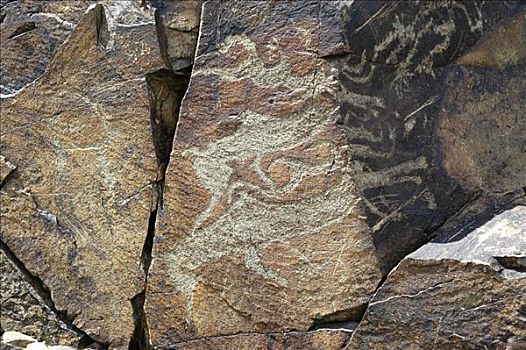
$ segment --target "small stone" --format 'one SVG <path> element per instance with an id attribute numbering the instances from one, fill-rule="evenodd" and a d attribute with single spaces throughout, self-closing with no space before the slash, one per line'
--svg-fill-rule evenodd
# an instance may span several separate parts
<path id="1" fill-rule="evenodd" d="M 8 162 L 4 156 L 0 155 L 0 187 L 4 185 L 4 183 L 9 175 L 16 169 L 16 166 L 9 162 L 9 160 Z"/>
<path id="2" fill-rule="evenodd" d="M 26 346 L 26 350 L 49 350 L 45 342 L 36 342 L 29 344 Z"/>
<path id="3" fill-rule="evenodd" d="M 25 347 L 29 344 L 38 341 L 34 338 L 25 334 L 15 331 L 6 331 L 2 334 L 1 338 L 1 342 L 4 343 L 15 346 L 21 347 Z"/>

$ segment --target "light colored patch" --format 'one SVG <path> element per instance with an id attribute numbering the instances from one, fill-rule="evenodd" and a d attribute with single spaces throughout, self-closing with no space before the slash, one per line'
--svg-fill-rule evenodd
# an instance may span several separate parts
<path id="1" fill-rule="evenodd" d="M 221 68 L 197 67 L 192 74 L 193 79 L 197 79 L 200 76 L 219 75 L 223 81 L 238 81 L 242 77 L 250 80 L 257 86 L 264 87 L 285 85 L 290 87 L 311 86 L 313 75 L 300 76 L 300 77 L 290 74 L 289 65 L 285 60 L 281 60 L 279 63 L 272 67 L 266 67 L 258 55 L 255 43 L 244 35 L 228 36 L 218 50 L 224 54 L 236 45 L 241 45 L 247 50 L 248 56 L 241 64 L 229 67 Z"/>
<path id="2" fill-rule="evenodd" d="M 505 212 L 497 216 L 458 241 L 446 243 L 429 243 L 409 255 L 408 258 L 422 260 L 439 260 L 450 259 L 467 262 L 468 261 L 492 266 L 497 270 L 501 268 L 496 262 L 494 256 L 526 256 L 526 207 L 522 206 L 518 206 L 513 209 Z M 522 273 L 522 277 L 526 276 L 526 273 Z"/>
<path id="3" fill-rule="evenodd" d="M 320 107 L 312 105 L 299 112 L 285 117 L 258 114 L 248 109 L 238 116 L 241 123 L 235 134 L 207 143 L 205 148 L 192 147 L 183 151 L 183 156 L 193 158 L 193 168 L 200 183 L 211 195 L 207 208 L 198 215 L 193 224 L 192 231 L 168 253 L 161 258 L 170 266 L 169 274 L 176 289 L 183 291 L 187 298 L 187 323 L 192 321 L 192 295 L 199 278 L 193 271 L 206 264 L 228 255 L 240 256 L 249 270 L 270 280 L 282 287 L 288 287 L 288 280 L 278 273 L 264 266 L 260 260 L 259 252 L 272 243 L 289 241 L 296 237 L 315 234 L 335 225 L 339 225 L 346 218 L 357 211 L 358 200 L 352 177 L 353 173 L 347 166 L 348 148 L 327 135 L 332 126 L 331 115 L 339 110 L 333 105 Z M 247 48 L 251 58 L 240 65 L 221 69 L 197 69 L 192 79 L 197 79 L 203 75 L 215 74 L 226 80 L 249 79 L 262 88 L 273 86 L 291 86 L 313 92 L 305 94 L 304 99 L 309 102 L 326 93 L 335 94 L 335 82 L 329 79 L 330 69 L 320 67 L 327 64 L 321 61 L 317 62 L 317 69 L 307 76 L 299 78 L 293 76 L 285 61 L 270 68 L 264 67 L 258 58 L 255 44 L 242 35 L 225 39 L 225 46 L 219 50 L 227 52 L 229 47 L 240 44 Z M 287 167 L 287 183 L 276 184 L 266 171 L 273 164 L 280 164 Z M 246 164 L 251 175 L 239 175 L 232 164 Z M 350 235 L 348 229 L 342 228 L 341 236 Z M 329 109 L 321 112 L 316 108 Z"/>

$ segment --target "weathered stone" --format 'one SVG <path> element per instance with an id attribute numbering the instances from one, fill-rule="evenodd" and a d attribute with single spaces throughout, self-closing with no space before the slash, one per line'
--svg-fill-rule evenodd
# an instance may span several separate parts
<path id="1" fill-rule="evenodd" d="M 444 94 L 441 102 L 437 130 L 444 169 L 452 177 L 459 181 L 463 187 L 476 195 L 453 218 L 444 223 L 435 233 L 455 239 L 460 238 L 506 208 L 516 205 L 526 205 L 526 158 L 524 137 L 526 126 L 524 96 L 521 92 L 526 88 L 525 64 L 526 60 L 524 41 L 526 37 L 526 25 L 524 20 L 526 9 L 523 5 L 516 13 L 504 21 L 486 35 L 471 49 L 455 61 L 445 74 Z"/>
<path id="2" fill-rule="evenodd" d="M 89 5 L 91 1 L 52 1 L 27 0 L 25 1 L 14 1 L 3 5 L 0 11 L 0 39 L 2 43 L 2 49 L 0 53 L 0 65 L 2 73 L 0 79 L 0 94 L 9 96 L 35 80 L 44 72 L 55 51 L 64 41 Z"/>
<path id="3" fill-rule="evenodd" d="M 453 349 L 523 349 L 526 341 L 526 207 L 518 206 L 501 214 L 458 241 L 448 241 L 441 238 L 424 246 L 404 259 L 389 276 L 369 305 L 364 319 L 354 333 L 347 349 Z"/>
<path id="4" fill-rule="evenodd" d="M 0 188 L 1 188 L 9 175 L 16 169 L 16 166 L 11 163 L 5 159 L 5 157 L 0 155 Z"/>
<path id="5" fill-rule="evenodd" d="M 382 278 L 347 163 L 348 156 L 343 131 L 334 124 L 338 114 L 337 87 L 331 65 L 319 58 L 319 51 L 330 53 L 339 49 L 341 42 L 320 41 L 320 4 L 315 2 L 271 3 L 232 2 L 220 5 L 211 1 L 205 4 L 200 39 L 190 87 L 181 114 L 171 164 L 167 173 L 164 213 L 155 237 L 155 258 L 149 278 L 146 307 L 152 342 L 155 346 L 169 347 L 176 342 L 196 337 L 247 332 L 269 332 L 290 329 L 308 329 L 317 318 L 362 306 Z M 227 28 L 217 32 L 216 19 Z M 293 12 L 295 21 L 288 21 Z"/>
<path id="6" fill-rule="evenodd" d="M 173 345 L 172 349 L 177 350 L 212 350 L 225 349 L 248 350 L 331 350 L 340 349 L 346 344 L 350 337 L 351 332 L 331 330 L 322 330 L 313 332 L 293 332 L 283 333 L 257 334 L 244 334 L 220 337 L 215 337 L 195 340 Z"/>
<path id="7" fill-rule="evenodd" d="M 157 32 L 159 39 L 162 56 L 166 66 L 176 70 L 183 68 L 193 63 L 194 52 L 196 47 L 196 39 L 198 35 L 202 1 L 190 0 L 184 1 L 152 2 L 156 9 L 156 18 Z"/>
<path id="8" fill-rule="evenodd" d="M 14 331 L 8 331 L 0 334 L 0 349 L 5 350 L 73 350 L 97 350 L 90 347 L 86 347 L 85 345 L 76 346 L 54 345 L 47 344 L 46 342 L 40 342 L 36 339 L 22 333 Z"/>
<path id="9" fill-rule="evenodd" d="M 512 43 L 507 46 L 508 50 L 519 49 L 524 50 L 524 43 L 515 43 L 514 37 L 519 37 L 526 42 L 526 26 L 525 22 L 526 10 L 523 10 L 508 22 L 503 24 L 497 31 L 481 42 L 479 47 L 467 53 L 455 63 L 461 67 L 451 69 L 447 74 L 438 127 L 443 154 L 444 167 L 448 174 L 461 182 L 464 187 L 480 193 L 507 193 L 519 190 L 526 185 L 526 117 L 525 99 L 526 79 L 526 56 L 524 52 L 513 60 L 511 54 L 505 56 L 509 62 L 499 56 L 488 61 L 479 61 L 488 56 L 484 54 L 484 48 L 497 40 Z M 517 32 L 511 34 L 502 30 L 519 20 L 522 26 L 515 25 Z M 498 47 L 493 47 L 494 52 L 499 52 Z"/>
<path id="10" fill-rule="evenodd" d="M 524 220 L 511 223 L 525 209 L 515 209 L 467 236 L 483 219 L 526 200 L 525 145 L 526 38 L 525 5 L 519 1 L 207 1 L 201 14 L 201 1 L 71 1 L 1 1 L 1 172 L 2 246 L 25 267 L 24 282 L 7 263 L 7 289 L 19 291 L 33 277 L 49 294 L 50 316 L 37 308 L 14 310 L 16 305 L 42 305 L 28 293 L 2 301 L 2 322 L 49 342 L 72 343 L 46 328 L 55 313 L 109 348 L 149 349 L 148 341 L 160 349 L 251 349 L 428 348 L 521 348 L 524 320 L 524 254 L 511 227 L 524 227 Z M 401 262 L 378 293 L 374 292 L 392 267 L 439 232 L 443 245 L 428 245 Z M 351 343 L 349 337 L 370 301 L 368 313 Z M 190 76 L 198 31 L 200 37 L 191 81 Z M 506 242 L 503 225 L 512 231 L 513 242 Z M 31 328 L 25 316 L 34 312 L 38 317 Z M 439 247 L 456 254 L 437 255 Z M 45 343 L 32 342 L 32 347 L 49 348 Z M 183 109 L 179 105 L 190 80 Z M 502 240 L 475 241 L 480 236 Z"/>
<path id="11" fill-rule="evenodd" d="M 194 338 L 241 333 L 305 330 L 320 320 L 344 321 L 360 317 L 360 312 L 386 273 L 405 255 L 429 240 L 435 230 L 460 211 L 480 189 L 469 186 L 447 166 L 448 152 L 460 134 L 444 129 L 445 121 L 454 114 L 447 110 L 456 97 L 447 92 L 466 87 L 450 80 L 464 56 L 476 49 L 477 41 L 507 17 L 521 13 L 520 2 L 425 2 L 221 2 L 209 1 L 204 4 L 198 49 L 191 81 L 182 108 L 166 182 L 163 216 L 156 233 L 146 304 L 152 343 L 162 349 Z M 502 83 L 500 94 L 510 90 L 509 103 L 501 108 L 509 113 L 511 148 L 499 141 L 495 151 L 507 154 L 513 179 L 500 180 L 496 164 L 488 161 L 481 166 L 494 184 L 486 193 L 517 191 L 524 182 L 523 157 L 519 150 L 523 126 L 524 80 L 518 74 L 517 59 L 503 64 L 515 78 Z M 479 126 L 477 113 L 493 114 L 491 108 L 479 108 L 467 122 Z M 488 72 L 479 84 L 493 84 L 498 73 Z M 496 91 L 473 92 L 473 100 Z M 479 160 L 487 156 L 481 150 L 469 154 Z M 501 132 L 494 128 L 484 131 L 497 137 Z"/>
<path id="12" fill-rule="evenodd" d="M 3 334 L 1 334 L 1 339 L 2 345 L 6 344 L 17 347 L 24 347 L 29 344 L 37 341 L 36 339 L 26 334 L 21 333 L 16 331 L 6 331 L 8 332 L 3 332 Z"/>
<path id="13" fill-rule="evenodd" d="M 82 2 L 57 2 L 42 4 L 37 1 L 31 8 L 73 10 L 80 19 L 60 48 L 56 49 L 50 61 L 47 49 L 45 59 L 37 55 L 40 66 L 11 80 L 17 89 L 23 85 L 27 86 L 2 100 L 2 154 L 17 167 L 17 171 L 10 175 L 2 189 L 1 196 L 2 219 L 1 240 L 50 291 L 55 306 L 92 338 L 113 348 L 127 347 L 137 322 L 142 304 L 132 304 L 135 296 L 144 292 L 145 283 L 143 246 L 158 204 L 160 171 L 152 139 L 149 102 L 146 76 L 162 70 L 172 70 L 163 61 L 154 15 L 155 8 L 141 5 L 140 1 L 127 2 L 107 1 L 102 5 L 92 4 L 84 14 Z M 187 44 L 179 52 L 186 66 L 194 50 L 189 43 L 189 36 L 197 37 L 195 31 L 181 34 Z M 44 13 L 28 15 L 59 21 L 50 9 Z M 16 56 L 17 47 L 3 46 L 2 51 Z M 4 63 L 16 71 L 18 60 Z M 167 44 L 173 45 L 178 36 L 171 36 Z M 199 9 L 196 5 L 184 13 Z M 171 62 L 177 66 L 178 55 Z M 40 43 L 48 36 L 37 37 Z M 33 30 L 19 36 L 29 35 Z"/>
<path id="14" fill-rule="evenodd" d="M 470 158 L 484 163 L 476 166 L 474 176 L 486 172 L 486 180 L 497 183 L 514 182 L 513 190 L 517 190 L 518 183 L 526 183 L 524 170 L 514 173 L 517 169 L 524 169 L 524 156 L 520 136 L 525 134 L 524 97 L 521 93 L 526 87 L 520 76 L 510 82 L 503 80 L 497 90 L 491 90 L 501 73 L 496 71 L 483 72 L 463 84 L 455 79 L 459 70 L 476 71 L 476 68 L 459 68 L 463 57 L 468 57 L 470 52 L 481 50 L 478 41 L 485 35 L 519 37 L 525 34 L 505 32 L 498 23 L 507 17 L 524 18 L 524 7 L 518 2 L 493 2 L 483 5 L 477 1 L 381 2 L 360 2 L 349 8 L 346 15 L 348 23 L 345 34 L 350 53 L 341 63 L 340 75 L 344 96 L 342 107 L 342 122 L 348 130 L 351 157 L 362 170 L 355 178 L 355 183 L 366 205 L 368 221 L 373 231 L 374 241 L 386 272 L 404 256 L 426 242 L 436 229 L 443 225 L 481 190 L 469 186 L 450 168 L 451 158 L 471 165 Z M 468 140 L 478 139 L 467 144 L 462 152 L 457 150 L 464 132 L 470 133 Z M 504 164 L 513 174 L 513 178 L 508 180 L 498 171 Z M 505 126 L 507 135 L 512 136 L 509 145 L 498 136 L 504 131 L 498 126 Z M 511 67 L 504 75 L 524 74 L 520 67 Z M 470 111 L 463 111 L 464 103 L 470 98 L 474 101 Z M 490 135 L 491 141 L 485 143 L 484 147 L 478 148 L 484 141 L 481 134 Z M 503 155 L 500 164 L 488 160 L 497 155 Z M 524 39 L 508 39 L 511 48 Z M 510 103 L 504 101 L 506 93 L 510 93 Z M 499 189 L 503 193 L 511 190 L 498 185 Z M 501 116 L 495 112 L 506 115 L 498 122 L 494 122 Z M 521 51 L 520 46 L 510 50 Z"/>
<path id="15" fill-rule="evenodd" d="M 448 174 L 458 179 L 466 188 L 484 193 L 500 192 L 505 193 L 521 189 L 526 183 L 526 151 L 525 144 L 526 124 L 523 89 L 526 88 L 526 64 L 500 69 L 463 67 L 454 70 L 448 75 L 446 96 L 443 103 L 443 113 L 439 123 L 439 132 L 443 146 L 445 167 Z"/>
<path id="16" fill-rule="evenodd" d="M 26 335 L 26 338 L 35 337 L 32 341 L 41 340 L 45 340 L 50 343 L 73 344 L 77 344 L 82 335 L 69 328 L 57 316 L 43 300 L 36 290 L 27 282 L 22 272 L 13 264 L 8 259 L 4 253 L 0 251 L 0 293 L 1 297 L 0 322 L 1 328 L 6 332 L 2 337 L 2 341 L 12 345 L 25 346 L 5 339 L 12 339 L 18 332 Z"/>
<path id="17" fill-rule="evenodd" d="M 498 67 L 503 68 L 509 65 L 515 65 L 525 63 L 526 57 L 526 22 L 524 19 L 525 11 L 523 6 L 522 11 L 508 19 L 497 28 L 486 36 L 481 42 L 476 45 L 474 49 L 466 53 L 456 61 L 456 65 L 462 65 Z"/>

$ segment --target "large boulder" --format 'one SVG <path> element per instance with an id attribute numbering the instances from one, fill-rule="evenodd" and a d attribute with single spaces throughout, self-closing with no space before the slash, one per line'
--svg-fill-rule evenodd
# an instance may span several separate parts
<path id="1" fill-rule="evenodd" d="M 523 349 L 526 342 L 526 206 L 518 206 L 497 216 L 485 224 L 456 241 L 447 236 L 425 245 L 405 258 L 389 275 L 386 281 L 372 299 L 363 320 L 353 335 L 347 349 L 499 349 L 516 350 Z"/>
<path id="2" fill-rule="evenodd" d="M 162 162 L 158 158 L 157 141 L 168 133 L 150 113 L 162 103 L 156 105 L 160 92 L 150 83 L 149 75 L 177 75 L 173 66 L 184 67 L 191 63 L 196 42 L 196 20 L 199 16 L 199 2 L 183 4 L 189 19 L 178 36 L 173 34 L 160 45 L 163 22 L 171 10 L 163 8 L 155 17 L 155 8 L 136 2 L 107 1 L 103 4 L 91 4 L 84 14 L 82 2 L 61 2 L 64 8 L 73 7 L 79 21 L 59 48 L 55 48 L 52 58 L 38 58 L 42 66 L 20 80 L 12 79 L 12 86 L 20 89 L 2 99 L 2 137 L 1 141 L 2 169 L 11 169 L 9 177 L 2 175 L 1 207 L 2 211 L 1 240 L 10 250 L 41 283 L 43 288 L 51 291 L 52 303 L 77 327 L 102 344 L 115 348 L 127 347 L 136 329 L 141 327 L 142 297 L 145 286 L 145 265 L 149 227 L 154 222 L 158 204 Z M 170 62 L 163 61 L 167 46 L 174 47 Z M 35 17 L 59 21 L 57 16 L 47 12 Z M 9 72 L 17 71 L 18 63 L 2 62 L 11 66 Z M 33 30 L 15 35 L 10 39 L 30 35 Z M 185 46 L 178 48 L 176 39 L 185 40 Z M 7 50 L 12 53 L 16 51 L 7 40 Z M 177 108 L 177 102 L 173 100 L 172 110 Z M 52 3 L 34 5 L 47 7 Z"/>
<path id="3" fill-rule="evenodd" d="M 521 14 L 521 2 L 417 2 L 208 2 L 204 4 L 199 41 L 192 78 L 182 107 L 166 181 L 162 216 L 157 227 L 145 307 L 153 345 L 164 348 L 200 337 L 219 337 L 240 333 L 260 333 L 293 330 L 305 331 L 320 324 L 359 320 L 367 302 L 390 269 L 409 253 L 428 241 L 440 227 L 451 224 L 475 198 L 485 199 L 478 213 L 504 206 L 523 193 L 525 157 L 521 150 L 524 132 L 524 76 L 521 38 L 508 45 L 517 58 L 496 57 L 482 69 L 472 67 L 474 52 L 484 49 L 476 43 L 489 34 L 503 33 L 499 22 Z M 479 167 L 471 173 L 455 168 L 455 145 L 471 127 L 470 142 L 463 144 L 463 154 L 468 154 Z M 512 177 L 503 178 L 489 152 L 511 155 L 502 159 Z M 479 149 L 482 134 L 499 141 L 494 148 Z M 465 119 L 460 108 L 468 98 L 471 102 Z M 496 105 L 478 103 L 490 96 Z M 484 186 L 476 179 L 485 171 Z M 500 73 L 508 77 L 497 82 Z M 502 141 L 502 125 L 507 139 Z"/>

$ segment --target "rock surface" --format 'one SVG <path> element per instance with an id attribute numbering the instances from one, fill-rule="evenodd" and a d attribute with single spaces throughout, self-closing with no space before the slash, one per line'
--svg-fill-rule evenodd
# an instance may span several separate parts
<path id="1" fill-rule="evenodd" d="M 526 130 L 524 114 L 524 95 L 520 93 L 525 89 L 523 48 L 524 24 L 510 26 L 521 30 L 511 32 L 504 29 L 511 25 L 499 23 L 511 18 L 524 20 L 524 7 L 518 2 L 492 2 L 483 4 L 475 1 L 383 2 L 358 2 L 348 10 L 345 37 L 351 53 L 342 61 L 339 75 L 344 93 L 342 108 L 342 123 L 347 128 L 352 159 L 362 168 L 363 175 L 355 177 L 356 186 L 366 204 L 368 221 L 373 231 L 374 241 L 386 272 L 404 256 L 426 242 L 434 231 L 475 197 L 496 191 L 507 192 L 520 190 L 526 182 L 526 153 L 522 152 Z M 485 67 L 473 67 L 474 58 L 491 40 L 503 43 L 514 56 L 500 55 Z"/>
<path id="2" fill-rule="evenodd" d="M 312 332 L 294 332 L 280 333 L 258 334 L 244 334 L 213 338 L 194 340 L 178 344 L 172 347 L 175 350 L 210 350 L 225 349 L 248 350 L 332 350 L 344 348 L 350 338 L 351 333 L 343 330 L 321 330 Z"/>
<path id="3" fill-rule="evenodd" d="M 151 219 L 151 213 L 157 210 L 159 169 L 150 128 L 150 107 L 146 75 L 162 70 L 172 72 L 172 65 L 166 67 L 158 36 L 163 23 L 155 23 L 154 8 L 135 2 L 109 2 L 93 5 L 84 13 L 81 2 L 63 2 L 61 9 L 72 6 L 80 20 L 46 66 L 46 58 L 37 58 L 40 65 L 20 81 L 12 80 L 13 86 L 19 87 L 33 78 L 33 83 L 2 101 L 2 155 L 17 167 L 3 187 L 1 192 L 2 214 L 1 240 L 50 291 L 56 308 L 64 312 L 73 323 L 99 342 L 116 348 L 127 347 L 135 327 L 134 317 L 141 305 L 132 305 L 135 296 L 144 291 L 145 279 L 141 258 Z M 181 57 L 186 65 L 194 53 L 188 42 L 173 58 L 175 65 Z M 186 40 L 193 35 L 195 48 L 196 30 L 179 34 Z M 7 61 L 13 70 L 20 66 L 19 61 Z M 32 13 L 32 17 L 47 18 L 52 15 Z M 16 54 L 17 48 L 10 48 L 8 40 L 8 51 Z M 36 80 L 43 68 L 47 70 Z M 187 11 L 200 10 L 195 6 Z M 51 3 L 34 6 L 51 6 Z"/>
<path id="4" fill-rule="evenodd" d="M 367 301 L 382 277 L 348 163 L 349 156 L 342 128 L 335 124 L 339 116 L 334 67 L 319 56 L 338 52 L 343 44 L 336 34 L 328 30 L 339 19 L 330 12 L 323 12 L 319 2 L 251 2 L 205 3 L 203 10 L 203 20 L 191 83 L 183 104 L 170 165 L 167 172 L 163 212 L 154 242 L 154 259 L 150 273 L 146 301 L 146 309 L 152 344 L 168 348 L 174 343 L 200 337 L 256 332 L 275 332 L 290 329 L 307 330 L 315 320 L 328 315 L 348 318 Z"/>
<path id="5" fill-rule="evenodd" d="M 28 283 L 27 278 L 7 257 L 1 250 L 0 253 L 0 293 L 1 297 L 0 322 L 0 327 L 5 331 L 11 331 L 23 333 L 29 338 L 33 337 L 33 342 L 40 338 L 56 344 L 73 345 L 77 345 L 82 335 L 69 328 L 57 316 L 44 301 L 37 291 Z M 2 335 L 2 342 L 7 342 L 6 335 Z"/>
<path id="6" fill-rule="evenodd" d="M 2 71 L 0 79 L 0 95 L 9 96 L 32 82 L 43 74 L 55 51 L 65 40 L 89 5 L 91 1 L 53 1 L 26 0 L 24 1 L 12 1 L 2 4 L 0 11 L 0 37 L 2 44 L 0 67 Z"/>
<path id="7" fill-rule="evenodd" d="M 520 349 L 524 342 L 524 213 L 526 182 L 526 7 L 522 1 L 205 1 L 129 0 L 74 1 L 0 0 L 1 86 L 0 196 L 2 216 L 0 242 L 10 261 L 3 260 L 2 323 L 39 339 L 26 347 L 42 348 L 89 339 L 94 347 L 124 349 L 311 349 L 456 348 Z M 488 223 L 489 218 L 517 205 Z M 437 236 L 437 240 L 408 255 Z"/>
<path id="8" fill-rule="evenodd" d="M 476 44 L 488 33 L 503 33 L 501 21 L 521 14 L 520 2 L 493 2 L 483 6 L 475 2 L 359 2 L 348 4 L 337 2 L 208 2 L 204 5 L 199 43 L 192 78 L 183 105 L 166 182 L 164 214 L 157 229 L 145 306 L 153 344 L 163 348 L 194 338 L 252 332 L 307 330 L 315 323 L 359 319 L 364 306 L 384 276 L 401 258 L 427 241 L 437 229 L 463 209 L 474 196 L 523 191 L 525 180 L 524 153 L 519 152 L 525 132 L 522 58 L 499 62 L 481 71 L 461 66 L 469 64 L 467 57 L 483 47 Z M 450 165 L 460 134 L 458 123 L 471 123 L 473 142 L 463 147 L 481 170 L 471 176 L 479 181 L 481 171 L 486 171 L 485 186 L 470 186 Z M 490 147 L 479 149 L 482 134 L 499 141 L 497 154 L 510 154 L 498 166 L 488 155 Z M 459 109 L 458 94 L 469 86 L 474 88 L 461 98 L 473 100 L 473 111 Z M 494 100 L 505 119 L 498 119 L 491 104 L 476 103 L 489 98 Z M 468 72 L 462 79 L 453 78 L 460 69 Z M 508 49 L 514 51 L 522 41 L 512 41 Z M 498 169 L 504 165 L 512 176 L 504 175 Z M 497 82 L 499 74 L 505 74 L 511 78 Z M 502 138 L 501 123 L 506 129 L 506 141 Z"/>
<path id="9" fill-rule="evenodd" d="M 518 206 L 499 215 L 458 241 L 443 241 L 439 239 L 422 247 L 405 258 L 390 274 L 369 305 L 364 319 L 353 335 L 346 349 L 422 349 L 426 348 L 443 349 L 523 349 L 526 342 L 526 206 Z"/>

